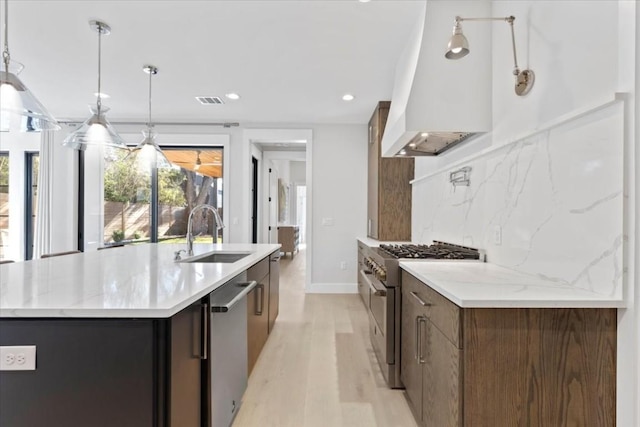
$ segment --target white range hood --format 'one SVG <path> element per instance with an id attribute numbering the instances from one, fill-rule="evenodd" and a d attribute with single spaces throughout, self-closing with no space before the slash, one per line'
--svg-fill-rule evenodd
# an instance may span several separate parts
<path id="1" fill-rule="evenodd" d="M 487 23 L 465 25 L 464 30 L 469 41 L 471 53 L 461 60 L 447 60 L 444 55 L 456 16 L 491 17 L 491 5 L 489 1 L 455 1 L 427 0 L 411 38 L 397 65 L 391 107 L 382 140 L 382 155 L 388 157 L 396 156 L 402 149 L 407 149 L 407 156 L 437 155 L 459 143 L 491 129 L 492 114 L 491 97 L 491 25 Z"/>

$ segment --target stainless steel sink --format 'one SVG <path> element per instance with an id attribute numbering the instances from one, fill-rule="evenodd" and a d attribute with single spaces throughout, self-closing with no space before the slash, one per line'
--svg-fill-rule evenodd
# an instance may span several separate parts
<path id="1" fill-rule="evenodd" d="M 245 252 L 214 252 L 212 253 L 208 253 L 180 260 L 180 262 L 191 263 L 232 263 L 244 258 L 251 253 Z"/>

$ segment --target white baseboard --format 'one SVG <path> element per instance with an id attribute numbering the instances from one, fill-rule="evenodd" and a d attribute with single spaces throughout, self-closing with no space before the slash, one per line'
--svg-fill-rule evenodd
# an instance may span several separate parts
<path id="1" fill-rule="evenodd" d="M 306 288 L 305 292 L 311 294 L 357 294 L 357 283 L 312 283 Z"/>

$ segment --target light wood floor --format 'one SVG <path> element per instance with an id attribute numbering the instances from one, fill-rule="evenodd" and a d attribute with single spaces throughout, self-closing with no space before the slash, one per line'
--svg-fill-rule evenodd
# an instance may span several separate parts
<path id="1" fill-rule="evenodd" d="M 369 341 L 367 313 L 358 295 L 304 295 L 305 253 L 302 249 L 291 261 L 291 254 L 281 260 L 280 294 L 280 312 L 275 326 L 250 377 L 247 391 L 233 427 L 341 427 L 416 427 L 415 423 L 401 390 L 392 390 L 386 387 Z"/>

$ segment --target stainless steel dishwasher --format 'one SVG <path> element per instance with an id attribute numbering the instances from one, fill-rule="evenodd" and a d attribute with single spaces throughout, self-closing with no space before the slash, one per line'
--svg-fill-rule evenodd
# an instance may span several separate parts
<path id="1" fill-rule="evenodd" d="M 243 394 L 247 386 L 247 306 L 246 295 L 257 285 L 257 281 L 246 281 L 246 273 L 242 273 L 221 287 L 210 294 L 211 317 L 209 326 L 210 346 L 209 382 L 211 400 L 209 410 L 210 427 L 227 427 L 231 425 L 240 407 Z"/>

